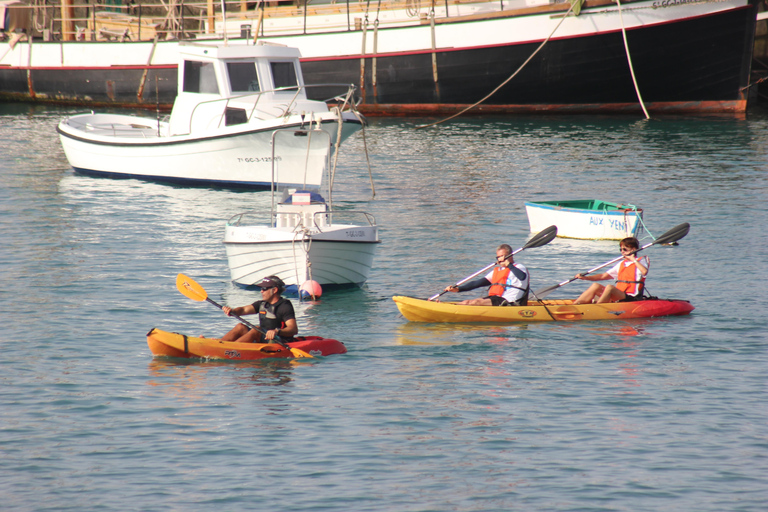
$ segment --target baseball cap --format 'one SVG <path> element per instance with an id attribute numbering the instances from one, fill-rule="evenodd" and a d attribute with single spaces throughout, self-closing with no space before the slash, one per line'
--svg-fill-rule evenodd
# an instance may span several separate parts
<path id="1" fill-rule="evenodd" d="M 270 276 L 263 278 L 260 282 L 255 285 L 260 288 L 265 289 L 276 287 L 282 292 L 285 286 L 282 280 L 276 276 Z"/>

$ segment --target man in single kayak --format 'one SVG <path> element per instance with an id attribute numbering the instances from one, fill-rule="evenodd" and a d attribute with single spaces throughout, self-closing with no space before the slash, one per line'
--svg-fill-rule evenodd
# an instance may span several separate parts
<path id="1" fill-rule="evenodd" d="M 261 288 L 262 300 L 257 301 L 252 304 L 236 308 L 222 307 L 223 312 L 228 316 L 232 313 L 239 316 L 259 313 L 259 326 L 265 331 L 264 335 L 256 329 L 252 329 L 241 323 L 236 326 L 220 339 L 223 341 L 231 341 L 247 343 L 261 342 L 263 336 L 267 343 L 277 336 L 286 342 L 293 341 L 293 337 L 298 333 L 298 329 L 293 306 L 290 300 L 281 297 L 281 293 L 285 290 L 285 284 L 281 279 L 275 276 L 268 276 L 256 285 Z"/>
<path id="2" fill-rule="evenodd" d="M 582 280 L 595 281 L 614 279 L 617 283 L 604 286 L 598 283 L 593 284 L 581 294 L 574 304 L 592 303 L 595 297 L 599 296 L 595 303 L 618 302 L 628 302 L 642 299 L 644 284 L 649 268 L 649 260 L 646 255 L 638 259 L 635 254 L 639 247 L 639 241 L 634 237 L 628 237 L 621 240 L 619 244 L 623 259 L 612 268 L 604 273 L 592 275 L 577 274 L 575 277 Z"/>
<path id="3" fill-rule="evenodd" d="M 488 296 L 482 298 L 465 300 L 457 303 L 463 305 L 504 306 L 516 305 L 514 306 L 527 305 L 529 289 L 529 275 L 525 266 L 519 263 L 515 263 L 512 253 L 512 248 L 506 244 L 502 244 L 497 249 L 496 253 L 497 265 L 484 277 L 459 285 L 451 285 L 445 288 L 445 292 L 463 292 L 490 285 Z"/>

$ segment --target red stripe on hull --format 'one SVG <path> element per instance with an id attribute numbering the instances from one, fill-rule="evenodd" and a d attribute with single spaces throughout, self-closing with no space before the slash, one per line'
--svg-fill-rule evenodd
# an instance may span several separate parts
<path id="1" fill-rule="evenodd" d="M 486 114 L 493 115 L 516 114 L 540 114 L 544 113 L 559 114 L 643 114 L 640 104 L 597 104 L 551 105 L 502 105 L 482 104 L 472 108 L 466 113 L 471 115 Z M 651 112 L 659 114 L 723 114 L 744 115 L 747 108 L 747 98 L 741 100 L 727 101 L 715 101 L 652 103 L 646 104 L 646 108 Z M 451 115 L 462 111 L 471 105 L 459 104 L 364 104 L 358 105 L 358 110 L 367 116 L 424 116 Z"/>

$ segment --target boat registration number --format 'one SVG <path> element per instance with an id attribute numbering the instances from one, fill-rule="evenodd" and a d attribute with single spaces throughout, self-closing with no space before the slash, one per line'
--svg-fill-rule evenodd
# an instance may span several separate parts
<path id="1" fill-rule="evenodd" d="M 267 163 L 272 162 L 273 158 L 271 157 L 238 157 L 237 159 L 238 163 L 260 163 L 264 162 Z M 274 161 L 280 161 L 283 159 L 279 156 L 274 157 Z"/>

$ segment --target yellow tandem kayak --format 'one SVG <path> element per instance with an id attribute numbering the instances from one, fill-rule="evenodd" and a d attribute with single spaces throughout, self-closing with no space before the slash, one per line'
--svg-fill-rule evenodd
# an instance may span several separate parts
<path id="1" fill-rule="evenodd" d="M 408 320 L 414 322 L 443 322 L 458 323 L 481 322 L 498 323 L 556 321 L 629 319 L 684 315 L 689 314 L 694 308 L 688 301 L 673 299 L 658 299 L 654 298 L 640 301 L 597 304 L 573 304 L 573 300 L 555 300 L 529 301 L 527 306 L 478 306 L 460 305 L 455 302 L 437 302 L 403 296 L 394 296 L 393 299 L 401 313 Z"/>

